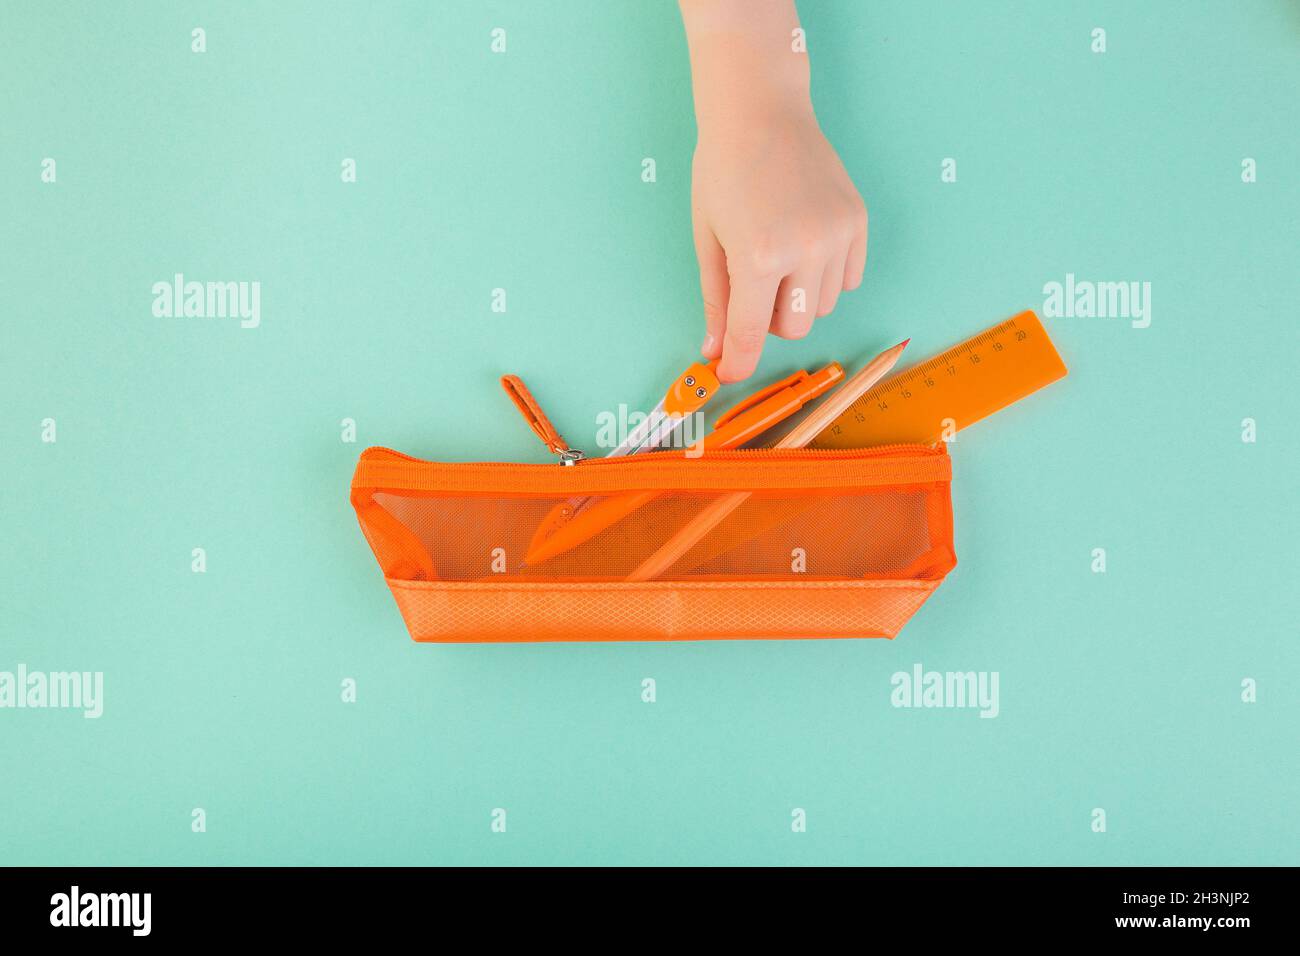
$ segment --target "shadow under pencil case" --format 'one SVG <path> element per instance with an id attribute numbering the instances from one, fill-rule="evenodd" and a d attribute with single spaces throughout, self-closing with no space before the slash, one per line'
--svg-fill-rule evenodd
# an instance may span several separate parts
<path id="1" fill-rule="evenodd" d="M 844 450 L 727 449 L 693 457 L 679 450 L 555 464 L 439 463 L 376 447 L 363 451 L 351 487 L 351 501 L 413 640 L 436 642 L 591 641 L 894 637 L 954 566 L 949 455 L 943 443 Z M 645 502 L 589 541 L 532 567 L 523 560 L 538 525 L 564 501 L 639 493 Z M 625 579 L 709 503 L 739 491 L 749 496 L 655 580 L 631 582 Z"/>

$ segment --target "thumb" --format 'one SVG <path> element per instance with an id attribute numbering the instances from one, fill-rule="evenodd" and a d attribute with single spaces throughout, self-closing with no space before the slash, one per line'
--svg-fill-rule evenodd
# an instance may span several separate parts
<path id="1" fill-rule="evenodd" d="M 730 283 L 727 268 L 725 252 L 711 231 L 706 227 L 696 228 L 695 243 L 700 272 L 700 278 L 704 309 L 706 332 L 701 351 L 706 358 L 713 359 L 721 356 L 726 322 L 726 311 L 730 293 Z"/>

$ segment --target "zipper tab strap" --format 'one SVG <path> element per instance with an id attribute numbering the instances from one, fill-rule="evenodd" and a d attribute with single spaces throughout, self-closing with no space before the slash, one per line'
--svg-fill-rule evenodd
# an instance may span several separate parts
<path id="1" fill-rule="evenodd" d="M 520 378 L 514 375 L 506 375 L 501 378 L 501 384 L 529 425 L 552 453 L 558 455 L 567 464 L 576 458 L 581 458 L 581 453 L 571 449 L 552 424 Z"/>

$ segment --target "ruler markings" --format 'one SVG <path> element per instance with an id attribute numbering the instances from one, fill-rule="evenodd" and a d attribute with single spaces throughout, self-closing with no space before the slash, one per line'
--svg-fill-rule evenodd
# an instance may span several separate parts
<path id="1" fill-rule="evenodd" d="M 862 395 L 814 442 L 814 446 L 853 447 L 892 441 L 938 441 L 941 421 L 951 417 L 962 428 L 1067 374 L 1065 368 L 1035 314 L 1027 312 L 996 325 L 919 364 L 899 372 Z"/>

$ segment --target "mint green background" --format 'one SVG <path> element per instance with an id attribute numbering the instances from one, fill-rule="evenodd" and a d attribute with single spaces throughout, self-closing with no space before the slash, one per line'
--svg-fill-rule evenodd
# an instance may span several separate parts
<path id="1" fill-rule="evenodd" d="M 346 502 L 350 470 L 366 443 L 447 459 L 546 460 L 496 384 L 501 372 L 521 373 L 576 445 L 617 402 L 648 405 L 703 335 L 687 205 L 693 121 L 682 27 L 671 3 L 6 3 L 0 13 L 0 538 L 0 669 L 104 670 L 107 710 L 98 722 L 68 711 L 0 711 L 0 862 L 71 864 L 390 863 L 1287 864 L 1297 860 L 1296 386 L 1300 13 L 1294 3 L 803 3 L 819 116 L 872 210 L 867 282 L 804 342 L 770 342 L 756 383 L 835 357 L 853 364 L 908 334 L 920 358 L 1041 300 L 1044 282 L 1080 279 L 1152 281 L 1152 327 L 1090 318 L 1049 322 L 1071 377 L 962 435 L 954 448 L 959 567 L 897 640 L 438 647 L 411 643 Z M 928 669 L 1000 671 L 1002 716 L 891 708 L 889 675 L 918 661 Z M 262 325 L 152 317 L 150 285 L 179 271 L 192 278 L 262 281 Z M 508 28 L 508 54 L 488 52 L 491 27 Z M 1089 572 L 1091 548 L 1108 549 L 1109 573 Z M 1089 52 L 1092 27 L 1108 29 L 1109 53 Z M 489 832 L 492 807 L 508 808 L 508 833 Z M 190 29 L 207 28 L 208 53 L 190 53 Z M 208 833 L 190 833 L 190 808 L 207 809 Z M 494 286 L 508 288 L 508 314 L 489 311 Z M 359 681 L 359 702 L 339 703 L 342 678 Z M 956 156 L 960 181 L 942 185 L 938 166 Z M 339 441 L 342 418 L 359 422 L 358 445 Z M 356 157 L 360 181 L 340 183 L 340 161 Z M 58 419 L 58 444 L 39 442 L 44 417 Z M 57 158 L 58 184 L 39 181 L 44 156 Z M 194 546 L 208 549 L 208 573 L 190 573 Z M 1107 809 L 1109 832 L 1090 832 L 1091 808 Z M 1240 182 L 1242 157 L 1258 160 L 1258 183 Z M 808 833 L 790 832 L 791 808 L 807 809 Z M 1258 680 L 1258 703 L 1239 701 L 1242 678 Z M 1244 417 L 1258 419 L 1258 443 L 1239 440 Z M 638 699 L 645 676 L 658 680 L 658 703 Z M 644 156 L 657 159 L 658 183 L 640 182 Z"/>

